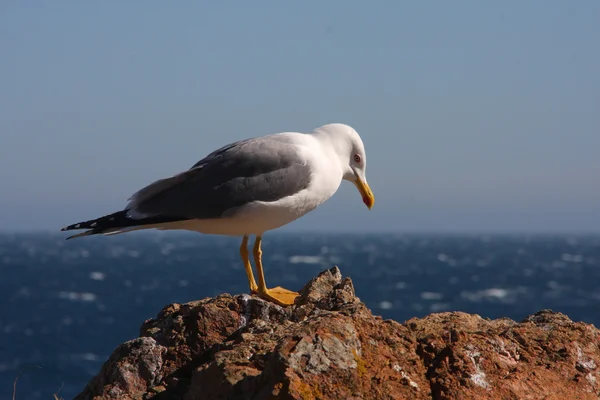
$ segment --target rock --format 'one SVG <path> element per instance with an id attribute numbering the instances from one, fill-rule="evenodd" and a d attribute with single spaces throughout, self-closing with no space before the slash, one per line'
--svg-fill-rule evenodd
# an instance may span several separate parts
<path id="1" fill-rule="evenodd" d="M 224 295 L 185 304 L 172 304 L 164 308 L 155 319 L 148 320 L 141 326 L 140 337 L 120 345 L 77 399 L 352 399 L 598 399 L 600 395 L 600 331 L 592 325 L 574 322 L 564 315 L 545 310 L 530 316 L 518 323 L 508 319 L 490 320 L 459 312 L 433 314 L 421 319 L 414 318 L 402 324 L 374 316 L 356 296 L 350 278 L 343 279 L 339 270 L 334 267 L 310 281 L 302 290 L 295 306 L 286 308 L 246 295 Z"/>

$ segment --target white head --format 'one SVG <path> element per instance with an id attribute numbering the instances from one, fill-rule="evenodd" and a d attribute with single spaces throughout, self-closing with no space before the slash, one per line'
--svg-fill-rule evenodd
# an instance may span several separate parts
<path id="1" fill-rule="evenodd" d="M 356 130 L 346 124 L 335 123 L 325 125 L 315 129 L 315 134 L 328 141 L 337 155 L 340 161 L 343 174 L 343 179 L 352 182 L 357 188 L 361 194 L 364 203 L 370 210 L 374 204 L 374 196 L 367 182 L 366 175 L 366 154 L 363 142 Z"/>

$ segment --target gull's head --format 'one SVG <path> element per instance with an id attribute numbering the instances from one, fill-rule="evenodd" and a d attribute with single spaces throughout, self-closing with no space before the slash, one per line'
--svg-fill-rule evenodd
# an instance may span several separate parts
<path id="1" fill-rule="evenodd" d="M 354 128 L 344 124 L 337 123 L 325 125 L 315 130 L 318 135 L 328 138 L 328 140 L 339 159 L 343 174 L 342 178 L 353 183 L 359 191 L 366 206 L 370 209 L 373 207 L 375 199 L 366 179 L 366 163 L 367 159 L 364 145 L 361 138 Z"/>

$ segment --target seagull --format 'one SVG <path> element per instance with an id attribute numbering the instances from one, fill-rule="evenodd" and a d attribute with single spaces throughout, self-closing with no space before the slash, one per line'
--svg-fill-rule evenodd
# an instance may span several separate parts
<path id="1" fill-rule="evenodd" d="M 316 128 L 311 133 L 283 132 L 233 142 L 212 152 L 185 171 L 152 183 L 133 194 L 124 209 L 95 219 L 80 222 L 64 227 L 60 231 L 87 230 L 66 239 L 92 235 L 113 235 L 142 229 L 185 230 L 208 234 L 242 237 L 240 253 L 252 294 L 281 306 L 293 305 L 298 293 L 281 287 L 267 288 L 264 276 L 261 245 L 263 234 L 292 222 L 321 205 L 337 191 L 343 180 L 351 181 L 361 194 L 363 203 L 370 209 L 374 206 L 374 196 L 366 180 L 366 156 L 364 144 L 356 130 L 347 124 L 333 123 Z M 251 235 L 255 236 L 253 255 L 258 281 L 254 278 L 247 241 Z"/>

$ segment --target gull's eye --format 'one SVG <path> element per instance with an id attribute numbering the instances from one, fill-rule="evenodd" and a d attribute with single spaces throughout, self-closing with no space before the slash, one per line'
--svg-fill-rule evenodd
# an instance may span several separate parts
<path id="1" fill-rule="evenodd" d="M 359 154 L 355 154 L 354 156 L 354 160 L 356 163 L 360 163 L 361 161 L 361 156 Z"/>

